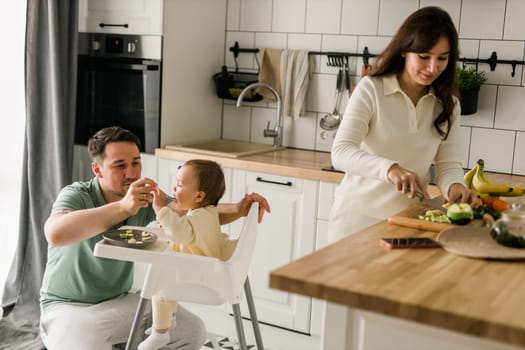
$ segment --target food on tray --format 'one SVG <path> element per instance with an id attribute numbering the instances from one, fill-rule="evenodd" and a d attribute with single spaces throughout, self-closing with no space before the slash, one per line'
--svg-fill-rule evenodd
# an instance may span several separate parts
<path id="1" fill-rule="evenodd" d="M 120 238 L 125 241 L 129 244 L 141 244 L 145 241 L 151 240 L 152 238 L 151 234 L 145 231 L 142 231 L 140 237 L 135 237 L 133 230 L 129 229 L 124 232 L 119 234 Z"/>

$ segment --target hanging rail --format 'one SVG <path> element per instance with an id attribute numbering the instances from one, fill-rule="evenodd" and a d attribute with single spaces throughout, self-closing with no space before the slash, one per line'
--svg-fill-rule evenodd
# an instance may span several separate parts
<path id="1" fill-rule="evenodd" d="M 346 57 L 344 58 L 353 57 L 362 57 L 363 59 L 363 64 L 368 65 L 369 63 L 369 59 L 373 57 L 376 57 L 377 55 L 369 53 L 368 47 L 366 45 L 362 53 L 358 53 L 338 52 L 329 52 L 315 51 L 311 51 L 310 50 L 309 55 L 326 55 L 330 58 L 331 57 Z"/>
<path id="2" fill-rule="evenodd" d="M 511 76 L 514 77 L 515 75 L 515 70 L 517 65 L 525 65 L 525 61 L 511 60 L 499 60 L 497 56 L 497 52 L 493 51 L 491 55 L 488 59 L 472 58 L 460 58 L 459 61 L 463 63 L 463 65 L 470 63 L 471 64 L 475 64 L 477 69 L 479 63 L 487 63 L 489 66 L 491 71 L 495 70 L 497 64 L 508 64 L 512 65 L 512 69 Z"/>
<path id="3" fill-rule="evenodd" d="M 493 51 L 491 55 L 488 59 L 460 57 L 458 61 L 464 65 L 467 64 L 475 64 L 477 70 L 479 63 L 485 63 L 489 65 L 491 71 L 495 71 L 497 64 L 510 64 L 512 68 L 511 76 L 514 77 L 517 64 L 518 65 L 525 65 L 525 61 L 513 60 L 506 60 L 498 59 L 496 51 Z M 378 55 L 369 53 L 368 47 L 366 45 L 362 53 L 336 52 L 310 51 L 308 55 L 324 55 L 335 58 L 340 57 L 362 57 L 365 65 L 369 64 L 369 59 Z M 259 53 L 259 48 L 240 48 L 237 40 L 232 48 L 231 46 L 229 50 L 234 53 L 233 54 L 236 59 L 239 53 L 245 52 L 248 53 Z M 328 61 L 329 66 L 331 61 Z"/>

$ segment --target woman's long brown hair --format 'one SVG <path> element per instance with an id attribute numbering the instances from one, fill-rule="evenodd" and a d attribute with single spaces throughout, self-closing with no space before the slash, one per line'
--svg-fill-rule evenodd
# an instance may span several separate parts
<path id="1" fill-rule="evenodd" d="M 403 23 L 389 44 L 376 60 L 377 65 L 371 74 L 373 76 L 382 76 L 403 71 L 405 64 L 405 59 L 402 55 L 407 52 L 422 53 L 429 52 L 443 35 L 448 39 L 450 48 L 448 65 L 438 78 L 432 84 L 435 94 L 442 104 L 443 109 L 434 122 L 434 126 L 443 139 L 447 139 L 451 126 L 451 118 L 454 105 L 452 98 L 456 79 L 456 66 L 459 54 L 458 43 L 458 35 L 455 27 L 448 13 L 439 7 L 430 6 L 422 8 L 411 14 Z"/>

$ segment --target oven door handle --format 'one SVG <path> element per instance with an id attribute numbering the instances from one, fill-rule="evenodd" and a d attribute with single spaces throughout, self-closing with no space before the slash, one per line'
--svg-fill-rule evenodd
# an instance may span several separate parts
<path id="1" fill-rule="evenodd" d="M 148 71 L 155 71 L 159 70 L 159 66 L 157 65 L 153 65 L 133 64 L 113 63 L 109 63 L 111 64 L 107 64 L 107 67 L 121 70 L 125 70 Z"/>
<path id="2" fill-rule="evenodd" d="M 157 71 L 160 69 L 158 64 L 145 65 L 143 64 L 121 63 L 112 63 L 108 62 L 104 63 L 97 62 L 94 66 L 99 69 L 101 68 L 105 70 L 111 69 L 116 70 L 149 71 Z"/>

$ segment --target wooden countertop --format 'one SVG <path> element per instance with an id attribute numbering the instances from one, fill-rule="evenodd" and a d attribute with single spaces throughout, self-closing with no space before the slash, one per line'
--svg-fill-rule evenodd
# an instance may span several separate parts
<path id="1" fill-rule="evenodd" d="M 156 149 L 155 154 L 157 156 L 163 158 L 185 161 L 190 159 L 201 158 L 213 160 L 225 167 L 261 172 L 265 172 L 280 175 L 298 177 L 308 179 L 339 183 L 342 179 L 344 174 L 331 171 L 323 171 L 322 168 L 331 166 L 331 162 L 330 153 L 287 148 L 279 151 L 263 153 L 237 158 L 230 158 L 193 153 L 164 149 Z"/>
<path id="2" fill-rule="evenodd" d="M 379 245 L 379 237 L 394 237 L 421 236 L 436 237 L 436 233 L 395 226 L 384 221 L 377 224 L 275 270 L 270 275 L 270 287 L 374 312 L 490 339 L 525 346 L 525 264 L 521 262 L 492 261 L 466 258 L 438 249 L 409 249 L 387 250 Z M 423 211 L 424 207 L 418 205 L 400 214 L 411 215 L 412 211 Z"/>
<path id="3" fill-rule="evenodd" d="M 163 148 L 159 148 L 155 150 L 155 155 L 161 158 L 183 161 L 197 158 L 210 159 L 215 161 L 225 167 L 261 172 L 265 172 L 285 176 L 291 176 L 314 180 L 318 180 L 336 183 L 340 183 L 344 175 L 344 173 L 321 170 L 326 167 L 331 167 L 331 160 L 330 153 L 315 151 L 287 148 L 283 150 L 274 152 L 263 153 L 237 158 L 231 158 L 178 151 Z M 490 179 L 494 182 L 525 185 L 525 177 L 521 176 L 487 172 Z"/>

